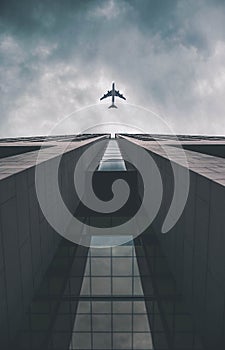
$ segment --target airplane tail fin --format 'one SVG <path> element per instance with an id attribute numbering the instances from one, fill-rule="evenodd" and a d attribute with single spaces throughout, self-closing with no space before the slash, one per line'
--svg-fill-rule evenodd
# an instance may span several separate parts
<path id="1" fill-rule="evenodd" d="M 114 104 L 112 104 L 112 105 L 107 108 L 119 108 Z"/>

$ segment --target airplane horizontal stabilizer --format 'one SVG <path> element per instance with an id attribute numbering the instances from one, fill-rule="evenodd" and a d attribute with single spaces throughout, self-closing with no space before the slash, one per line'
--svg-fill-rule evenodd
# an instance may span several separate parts
<path id="1" fill-rule="evenodd" d="M 116 105 L 112 104 L 112 105 L 107 108 L 118 108 Z"/>

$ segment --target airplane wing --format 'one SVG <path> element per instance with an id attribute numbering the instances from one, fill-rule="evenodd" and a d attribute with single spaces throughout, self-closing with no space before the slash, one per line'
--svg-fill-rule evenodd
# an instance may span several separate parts
<path id="1" fill-rule="evenodd" d="M 112 91 L 113 90 L 109 91 L 105 94 L 104 93 L 103 97 L 100 98 L 100 100 L 101 100 L 110 96 L 112 96 Z"/>
<path id="2" fill-rule="evenodd" d="M 115 95 L 125 100 L 127 99 L 121 94 L 120 93 L 118 89 L 116 92 L 115 90 Z"/>

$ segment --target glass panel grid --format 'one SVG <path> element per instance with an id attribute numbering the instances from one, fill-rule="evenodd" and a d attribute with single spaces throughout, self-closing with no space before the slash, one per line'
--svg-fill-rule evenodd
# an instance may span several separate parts
<path id="1" fill-rule="evenodd" d="M 177 294 L 176 286 L 166 267 L 165 260 L 157 245 L 146 242 L 145 246 L 135 242 L 135 247 L 130 243 L 118 247 L 101 249 L 95 248 L 90 249 L 88 254 L 87 250 L 73 248 L 65 241 L 61 253 L 54 258 L 52 265 L 27 313 L 16 341 L 16 348 L 33 350 L 43 348 L 50 350 L 63 349 L 136 349 L 143 350 L 152 348 L 152 334 L 156 348 L 169 349 L 168 344 L 167 331 L 170 335 L 173 350 L 189 349 L 199 350 L 203 349 L 201 342 L 191 321 L 190 314 Z M 117 284 L 124 278 L 132 282 L 127 291 Z M 107 289 L 95 286 L 102 280 L 108 285 Z M 161 294 L 157 295 L 152 285 L 154 281 Z M 105 260 L 105 264 L 97 264 L 95 259 Z M 165 318 L 168 328 L 166 332 L 163 317 Z M 150 273 L 147 266 L 151 267 Z M 104 269 L 109 272 L 104 274 Z M 118 266 L 115 265 L 118 258 Z M 122 289 L 122 294 L 118 292 Z M 130 274 L 130 265 L 132 270 Z"/>
<path id="2" fill-rule="evenodd" d="M 91 333 L 88 328 L 82 332 L 90 335 L 91 339 L 91 349 L 137 349 L 141 350 L 146 348 L 151 349 L 152 347 L 151 335 L 139 271 L 134 246 L 130 244 L 111 248 L 90 248 L 87 260 L 77 313 L 73 330 L 73 337 L 71 341 L 71 349 L 76 349 L 79 342 L 80 328 L 76 326 L 80 316 L 87 317 L 87 325 L 91 314 Z M 89 300 L 85 302 L 81 299 L 88 296 Z M 141 347 L 137 339 L 143 339 Z M 142 301 L 136 301 L 137 295 Z M 94 300 L 101 297 L 104 300 Z M 86 278 L 89 282 L 87 288 Z M 78 336 L 76 339 L 76 332 Z"/>

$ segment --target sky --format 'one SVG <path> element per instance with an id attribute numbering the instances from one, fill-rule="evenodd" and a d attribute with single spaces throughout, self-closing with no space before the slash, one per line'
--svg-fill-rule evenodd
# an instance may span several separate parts
<path id="1" fill-rule="evenodd" d="M 104 123 L 128 124 L 146 132 L 166 132 L 164 124 L 177 134 L 200 134 L 225 135 L 225 3 L 221 0 L 181 0 L 177 1 L 151 0 L 38 0 L 0 0 L 0 137 L 17 136 L 45 135 L 51 133 L 78 133 L 97 126 L 94 131 L 101 131 L 97 125 Z M 100 97 L 110 89 L 112 81 L 116 81 L 116 87 L 128 99 L 117 101 L 118 109 L 108 110 L 109 100 L 99 101 Z M 123 127 L 123 131 L 131 132 L 131 128 Z M 64 120 L 69 115 L 70 122 Z"/>

